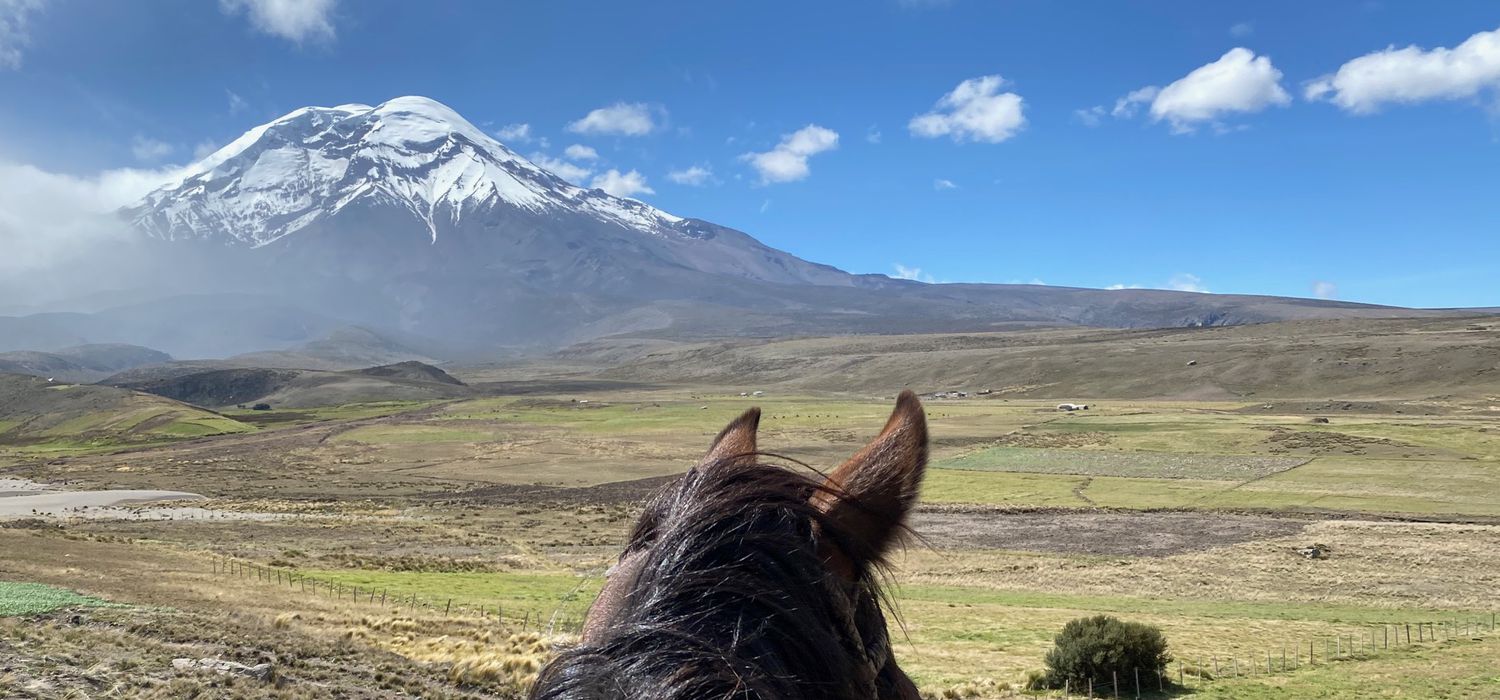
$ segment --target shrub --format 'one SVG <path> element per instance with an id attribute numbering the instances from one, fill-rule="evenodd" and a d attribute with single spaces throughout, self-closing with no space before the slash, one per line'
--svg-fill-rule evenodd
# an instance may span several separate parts
<path id="1" fill-rule="evenodd" d="M 1110 616 L 1102 615 L 1071 620 L 1054 639 L 1055 646 L 1046 656 L 1047 673 L 1046 682 L 1050 687 L 1059 688 L 1067 684 L 1078 690 L 1090 683 L 1108 683 L 1116 674 L 1122 684 L 1132 683 L 1137 669 L 1144 685 L 1146 680 L 1163 674 L 1171 659 L 1167 651 L 1167 641 L 1158 628 L 1146 624 L 1122 621 Z"/>

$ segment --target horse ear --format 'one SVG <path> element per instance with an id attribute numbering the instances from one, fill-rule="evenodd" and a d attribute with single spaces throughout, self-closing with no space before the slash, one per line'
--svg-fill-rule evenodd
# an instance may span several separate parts
<path id="1" fill-rule="evenodd" d="M 928 456 L 928 436 L 923 409 L 915 394 L 908 390 L 901 393 L 893 412 L 879 436 L 863 448 L 829 475 L 823 489 L 813 496 L 813 502 L 855 539 L 862 552 L 844 552 L 850 561 L 840 564 L 862 566 L 863 560 L 880 556 L 893 544 L 907 515 L 916 503 Z"/>
<path id="2" fill-rule="evenodd" d="M 745 463 L 754 461 L 756 452 L 756 435 L 761 414 L 760 408 L 756 407 L 748 410 L 732 421 L 718 434 L 708 452 L 699 463 L 700 468 L 721 462 Z"/>

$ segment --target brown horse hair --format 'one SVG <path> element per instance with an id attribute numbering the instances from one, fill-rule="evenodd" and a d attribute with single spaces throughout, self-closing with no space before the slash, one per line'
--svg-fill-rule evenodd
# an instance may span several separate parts
<path id="1" fill-rule="evenodd" d="M 651 497 L 621 557 L 645 556 L 619 615 L 580 645 L 564 651 L 543 669 L 530 697 L 534 700 L 796 700 L 801 699 L 856 700 L 907 697 L 900 690 L 910 685 L 891 662 L 886 625 L 881 609 L 884 554 L 815 504 L 820 492 L 859 508 L 850 496 L 822 480 L 739 456 L 698 466 Z M 858 564 L 851 577 L 832 572 L 824 555 L 832 548 Z"/>

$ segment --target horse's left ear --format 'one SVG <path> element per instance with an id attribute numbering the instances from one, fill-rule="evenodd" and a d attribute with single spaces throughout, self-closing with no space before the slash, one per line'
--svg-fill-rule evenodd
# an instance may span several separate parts
<path id="1" fill-rule="evenodd" d="M 753 462 L 756 454 L 756 439 L 761 410 L 756 407 L 748 410 L 726 426 L 715 439 L 708 452 L 699 463 L 700 468 L 720 462 L 741 463 Z"/>
<path id="2" fill-rule="evenodd" d="M 928 436 L 923 409 L 915 394 L 908 390 L 901 393 L 893 412 L 879 436 L 830 474 L 823 488 L 813 496 L 813 503 L 842 526 L 842 530 L 855 539 L 860 551 L 841 552 L 848 560 L 833 562 L 847 574 L 885 552 L 897 539 L 906 516 L 916 504 L 928 456 Z"/>

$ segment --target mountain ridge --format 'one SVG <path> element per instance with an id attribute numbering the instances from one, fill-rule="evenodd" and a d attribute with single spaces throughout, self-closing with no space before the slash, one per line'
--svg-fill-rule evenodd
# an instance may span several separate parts
<path id="1" fill-rule="evenodd" d="M 219 357 L 261 350 L 281 350 L 345 325 L 411 339 L 421 358 L 478 358 L 506 349 L 552 349 L 605 336 L 713 337 L 950 332 L 1056 325 L 1134 328 L 1213 326 L 1303 319 L 1448 314 L 1337 301 L 1148 290 L 1098 290 L 1028 285 L 936 284 L 850 273 L 777 250 L 740 231 L 569 183 L 496 141 L 449 108 L 428 98 L 402 97 L 374 106 L 307 107 L 257 126 L 121 212 L 169 277 L 193 275 L 191 293 L 261 298 L 275 313 L 234 302 L 234 314 L 220 314 L 210 303 L 162 299 L 124 312 L 0 321 L 50 342 L 136 342 L 182 357 Z M 129 332 L 151 308 L 162 308 L 174 321 L 147 334 Z"/>

